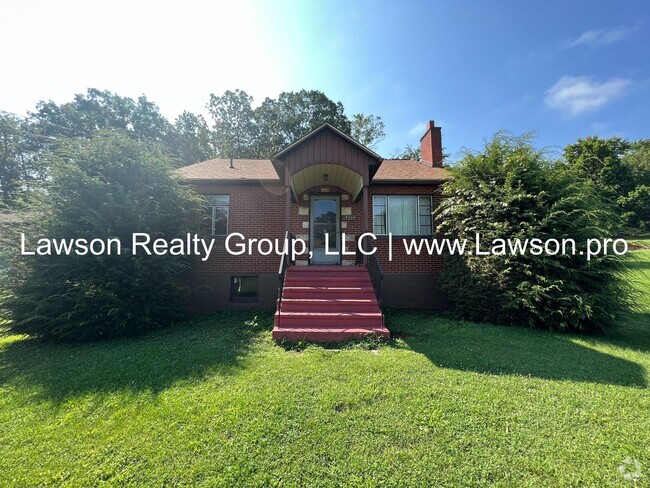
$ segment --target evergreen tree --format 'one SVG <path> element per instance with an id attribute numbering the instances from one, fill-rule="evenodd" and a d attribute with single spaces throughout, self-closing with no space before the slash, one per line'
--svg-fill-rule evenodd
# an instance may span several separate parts
<path id="1" fill-rule="evenodd" d="M 548 159 L 533 147 L 529 137 L 516 138 L 500 132 L 487 144 L 482 152 L 466 154 L 455 170 L 455 179 L 446 185 L 442 202 L 436 213 L 440 230 L 450 236 L 469 240 L 464 255 L 447 257 L 441 283 L 456 311 L 463 317 L 474 320 L 560 330 L 589 331 L 608 328 L 614 324 L 617 312 L 631 308 L 632 289 L 622 276 L 624 258 L 610 253 L 586 260 L 587 239 L 615 238 L 620 228 L 620 222 L 613 205 L 602 198 L 595 183 L 584 179 L 563 165 Z M 483 251 L 496 239 L 557 239 L 574 239 L 577 253 L 555 254 L 555 248 L 538 256 L 530 253 L 477 255 L 475 243 L 476 232 L 480 234 Z"/>
<path id="2" fill-rule="evenodd" d="M 99 339 L 137 334 L 168 325 L 183 317 L 186 307 L 191 259 L 183 256 L 131 254 L 132 232 L 142 232 L 168 240 L 197 230 L 201 203 L 192 190 L 173 177 L 167 152 L 156 145 L 136 141 L 124 133 L 113 131 L 101 131 L 87 139 L 72 139 L 48 158 L 52 176 L 43 200 L 21 229 L 32 242 L 40 238 L 72 239 L 119 238 L 122 245 L 122 255 L 20 256 L 17 249 L 18 237 L 13 237 L 12 267 L 13 273 L 9 280 L 9 298 L 5 302 L 12 330 L 48 339 L 69 341 Z"/>

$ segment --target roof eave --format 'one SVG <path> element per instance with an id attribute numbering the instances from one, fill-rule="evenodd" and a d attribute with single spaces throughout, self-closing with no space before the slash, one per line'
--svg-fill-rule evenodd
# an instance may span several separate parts
<path id="1" fill-rule="evenodd" d="M 398 179 L 382 180 L 384 179 L 376 180 L 371 180 L 370 185 L 377 184 L 411 184 L 415 185 L 422 184 L 437 184 L 446 182 L 451 180 L 453 178 L 442 178 L 440 179 Z"/>
<path id="2" fill-rule="evenodd" d="M 243 178 L 239 179 L 209 178 L 194 178 L 184 177 L 183 179 L 189 182 L 196 183 L 215 183 L 213 182 L 223 183 L 275 183 L 279 184 L 282 183 L 280 179 L 247 179 Z"/>

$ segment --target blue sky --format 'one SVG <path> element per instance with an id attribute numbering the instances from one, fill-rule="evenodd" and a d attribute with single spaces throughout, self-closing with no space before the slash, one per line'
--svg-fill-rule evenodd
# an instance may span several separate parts
<path id="1" fill-rule="evenodd" d="M 417 146 L 425 121 L 431 119 L 443 126 L 443 143 L 454 160 L 463 147 L 476 149 L 499 128 L 518 133 L 536 130 L 538 145 L 559 147 L 589 134 L 637 139 L 650 137 L 650 1 L 603 2 L 585 1 L 434 2 L 430 1 L 270 1 L 206 2 L 187 0 L 181 3 L 115 1 L 108 4 L 69 0 L 53 2 L 35 1 L 7 3 L 0 18 L 0 43 L 11 46 L 4 63 L 10 67 L 0 81 L 0 109 L 25 114 L 40 98 L 64 102 L 90 85 L 133 97 L 145 93 L 170 118 L 187 109 L 202 113 L 210 93 L 237 88 L 245 89 L 259 102 L 284 90 L 318 89 L 344 104 L 349 114 L 359 112 L 379 114 L 386 123 L 387 136 L 377 149 L 385 157 L 409 143 Z"/>

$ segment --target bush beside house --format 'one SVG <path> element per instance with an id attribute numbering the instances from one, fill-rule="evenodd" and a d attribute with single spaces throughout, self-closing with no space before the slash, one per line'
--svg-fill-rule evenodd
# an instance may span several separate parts
<path id="1" fill-rule="evenodd" d="M 448 256 L 442 278 L 442 285 L 455 309 L 462 317 L 472 320 L 559 330 L 590 331 L 611 327 L 618 311 L 630 308 L 632 289 L 621 275 L 625 259 L 611 254 L 588 261 L 585 256 L 587 240 L 593 238 L 616 237 L 621 224 L 614 206 L 602 198 L 593 182 L 582 177 L 578 171 L 551 160 L 533 147 L 529 137 L 516 138 L 499 132 L 485 147 L 482 153 L 467 153 L 456 169 L 454 180 L 446 185 L 444 199 L 436 213 L 440 230 L 454 237 L 469 239 L 468 251 L 462 256 Z M 476 256 L 475 235 L 478 231 L 482 243 L 490 243 L 496 238 L 523 239 L 575 239 L 576 255 L 549 255 L 533 256 L 529 254 Z"/>
<path id="2" fill-rule="evenodd" d="M 188 290 L 190 261 L 187 257 L 132 255 L 129 248 L 133 231 L 150 233 L 152 237 L 170 239 L 196 231 L 199 223 L 201 203 L 192 190 L 171 175 L 171 165 L 167 153 L 158 146 L 135 141 L 121 132 L 101 132 L 89 139 L 74 139 L 48 157 L 52 170 L 52 178 L 42 201 L 19 229 L 33 242 L 40 238 L 72 239 L 119 238 L 123 246 L 121 255 L 49 256 L 21 256 L 16 248 L 20 240 L 16 235 L 11 240 L 12 272 L 8 281 L 9 298 L 4 304 L 13 331 L 55 340 L 87 340 L 137 334 L 167 325 L 183 317 L 186 309 L 185 297 Z"/>

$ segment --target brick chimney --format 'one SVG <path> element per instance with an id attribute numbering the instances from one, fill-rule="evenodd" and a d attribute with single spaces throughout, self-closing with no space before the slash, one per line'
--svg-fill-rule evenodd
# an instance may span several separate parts
<path id="1" fill-rule="evenodd" d="M 442 149 L 442 142 L 441 127 L 435 127 L 434 121 L 430 120 L 427 124 L 426 131 L 420 140 L 421 150 L 421 162 L 428 163 L 433 167 L 442 167 L 443 154 Z"/>

